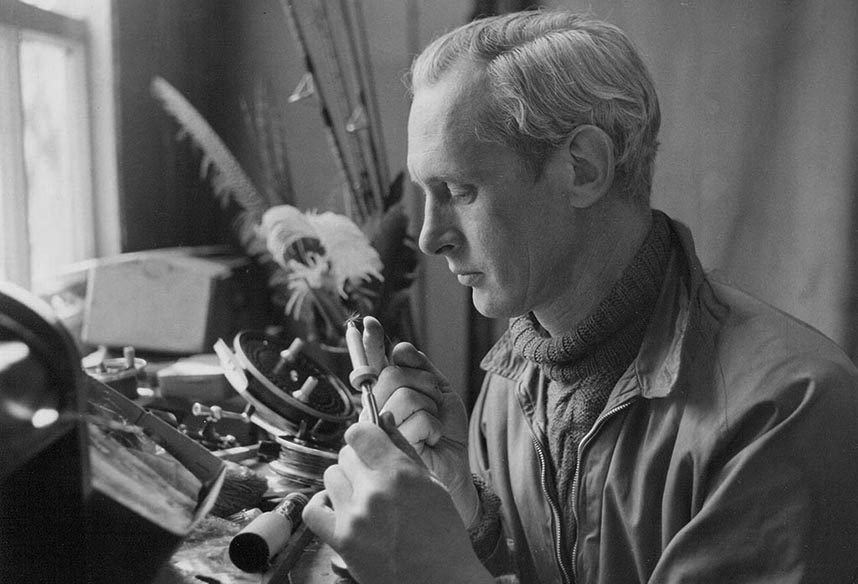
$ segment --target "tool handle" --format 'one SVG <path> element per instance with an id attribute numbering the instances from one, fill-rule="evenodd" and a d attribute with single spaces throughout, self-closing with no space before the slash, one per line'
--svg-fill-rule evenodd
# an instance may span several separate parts
<path id="1" fill-rule="evenodd" d="M 263 572 L 268 568 L 272 559 L 286 546 L 295 528 L 300 522 L 302 512 L 309 499 L 305 494 L 298 492 L 289 494 L 274 510 L 261 514 L 231 539 L 229 547 L 229 556 L 234 565 L 245 572 Z"/>
<path id="2" fill-rule="evenodd" d="M 353 368 L 365 367 L 369 365 L 362 339 L 362 335 L 353 321 L 347 323 L 345 335 L 346 343 Z"/>
<path id="3" fill-rule="evenodd" d="M 350 383 L 355 390 L 361 391 L 365 385 L 373 386 L 377 380 L 377 374 L 370 366 L 366 365 L 354 367 L 349 376 Z"/>
<path id="4" fill-rule="evenodd" d="M 245 422 L 249 422 L 249 416 L 246 411 L 244 412 L 234 412 L 226 410 L 217 405 L 207 406 L 196 401 L 192 406 L 192 415 L 197 416 L 207 416 L 216 421 L 223 419 L 237 419 Z"/>

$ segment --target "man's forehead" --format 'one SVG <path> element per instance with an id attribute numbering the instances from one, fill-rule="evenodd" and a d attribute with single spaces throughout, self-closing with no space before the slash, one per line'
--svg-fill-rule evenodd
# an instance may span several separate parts
<path id="1" fill-rule="evenodd" d="M 415 93 L 409 117 L 408 132 L 408 156 L 410 169 L 413 162 L 425 162 L 426 158 L 436 159 L 445 155 L 459 156 L 468 154 L 479 147 L 477 136 L 477 119 L 485 93 L 479 70 L 475 72 L 470 68 L 457 66 L 445 75 L 435 84 L 423 87 Z"/>
<path id="2" fill-rule="evenodd" d="M 466 120 L 456 119 L 461 111 L 452 108 L 448 115 L 436 117 L 432 116 L 421 116 L 409 125 L 408 148 L 407 156 L 408 168 L 414 180 L 419 182 L 430 180 L 450 180 L 480 159 L 478 153 L 482 146 L 478 140 L 473 123 L 469 124 Z"/>
<path id="3" fill-rule="evenodd" d="M 419 125 L 445 123 L 444 129 L 460 131 L 462 125 L 472 124 L 479 106 L 482 102 L 485 94 L 482 90 L 482 84 L 478 82 L 468 82 L 467 78 L 459 75 L 450 75 L 435 84 L 424 88 L 416 92 L 413 98 L 409 118 L 409 130 L 417 131 L 422 129 Z"/>

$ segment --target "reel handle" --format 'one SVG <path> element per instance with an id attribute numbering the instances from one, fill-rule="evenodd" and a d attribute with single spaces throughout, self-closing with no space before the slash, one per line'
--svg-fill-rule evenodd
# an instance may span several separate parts
<path id="1" fill-rule="evenodd" d="M 192 414 L 197 417 L 206 416 L 213 421 L 218 421 L 222 419 L 236 419 L 247 423 L 251 422 L 247 407 L 243 412 L 234 412 L 226 410 L 217 405 L 207 406 L 196 401 L 192 406 Z"/>

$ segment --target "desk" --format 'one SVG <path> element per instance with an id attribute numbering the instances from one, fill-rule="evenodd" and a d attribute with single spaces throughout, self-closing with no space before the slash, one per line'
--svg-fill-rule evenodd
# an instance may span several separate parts
<path id="1" fill-rule="evenodd" d="M 252 574 L 241 571 L 233 565 L 228 556 L 228 547 L 232 537 L 240 531 L 241 525 L 209 515 L 187 537 L 168 563 L 162 569 L 153 584 L 346 584 L 354 581 L 338 577 L 331 569 L 330 560 L 333 551 L 313 537 L 303 550 L 291 571 L 283 570 L 281 564 L 283 552 L 277 556 L 271 569 L 264 574 Z"/>
<path id="2" fill-rule="evenodd" d="M 303 524 L 299 527 L 283 551 L 275 557 L 270 569 L 265 574 L 255 574 L 243 572 L 234 565 L 228 556 L 228 548 L 232 539 L 249 522 L 239 523 L 220 518 L 210 514 L 203 519 L 184 540 L 153 584 L 354 584 L 353 580 L 340 578 L 331 569 L 331 558 L 334 553 L 330 547 L 319 542 Z M 289 487 L 285 486 L 284 479 L 272 471 L 267 464 L 248 460 L 248 454 L 241 447 L 229 451 L 221 451 L 223 459 L 243 462 L 268 481 L 270 492 L 283 494 Z"/>
<path id="3" fill-rule="evenodd" d="M 300 526 L 286 548 L 275 557 L 270 569 L 264 574 L 246 573 L 237 568 L 229 558 L 228 549 L 232 539 L 248 522 L 238 523 L 210 515 L 202 519 L 186 537 L 152 584 L 313 584 L 346 584 L 354 581 L 338 577 L 331 568 L 332 549 L 315 540 L 305 526 Z M 296 489 L 292 482 L 272 471 L 268 464 L 258 461 L 255 446 L 243 446 L 214 452 L 218 458 L 247 466 L 268 481 L 267 497 L 281 497 Z M 187 413 L 191 404 L 176 399 L 172 401 L 153 390 L 153 395 L 142 400 L 147 407 L 167 411 L 175 410 Z M 299 534 L 305 535 L 298 545 L 292 545 Z M 237 395 L 233 399 L 233 403 L 243 403 L 243 398 Z M 249 425 L 245 422 L 240 422 L 244 427 Z"/>

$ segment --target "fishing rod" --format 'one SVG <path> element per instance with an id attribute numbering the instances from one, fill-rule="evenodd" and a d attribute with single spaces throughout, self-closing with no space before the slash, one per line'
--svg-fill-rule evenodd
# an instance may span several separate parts
<path id="1" fill-rule="evenodd" d="M 372 63 L 366 31 L 366 27 L 360 3 L 353 0 L 341 0 L 341 8 L 347 20 L 347 30 L 349 34 L 350 45 L 357 61 L 357 71 L 358 83 L 362 102 L 365 106 L 368 119 L 371 153 L 376 171 L 383 189 L 381 195 L 383 201 L 387 197 L 386 186 L 389 181 L 389 169 L 384 142 L 378 98 L 375 88 L 372 67 Z"/>
<path id="2" fill-rule="evenodd" d="M 304 64 L 305 72 L 300 83 L 288 100 L 292 103 L 296 102 L 315 94 L 318 98 L 326 137 L 339 170 L 354 199 L 356 193 L 360 187 L 360 182 L 347 160 L 346 150 L 341 138 L 334 127 L 328 104 L 322 84 L 317 79 L 317 73 L 314 61 L 310 53 L 304 30 L 296 14 L 291 0 L 280 0 L 288 24 L 293 34 L 300 57 Z M 362 223 L 367 217 L 361 212 L 359 218 Z"/>
<path id="3" fill-rule="evenodd" d="M 381 209 L 381 200 L 382 186 L 374 169 L 374 163 L 368 152 L 369 147 L 366 129 L 368 122 L 365 105 L 360 101 L 360 87 L 355 96 L 347 80 L 347 76 L 357 76 L 357 65 L 341 55 L 331 24 L 333 17 L 329 2 L 322 0 L 316 6 L 317 17 L 313 20 L 320 37 L 324 56 L 332 68 L 335 96 L 345 104 L 345 122 L 343 128 L 356 150 L 356 162 L 360 163 L 359 175 L 364 182 L 360 191 L 355 194 L 367 217 L 374 214 L 375 208 Z M 343 19 L 343 28 L 346 32 L 345 37 L 351 36 L 348 32 L 348 23 Z M 366 185 L 372 196 L 368 201 L 365 197 Z"/>

